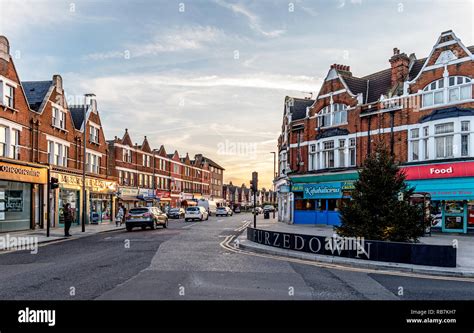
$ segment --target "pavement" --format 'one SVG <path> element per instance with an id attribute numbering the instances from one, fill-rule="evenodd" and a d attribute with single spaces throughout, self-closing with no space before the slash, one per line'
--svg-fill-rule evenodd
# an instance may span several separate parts
<path id="1" fill-rule="evenodd" d="M 422 243 L 436 245 L 452 245 L 456 242 L 458 247 L 457 252 L 457 267 L 453 268 L 440 267 L 394 263 L 345 258 L 337 256 L 318 255 L 291 250 L 281 249 L 252 242 L 247 240 L 245 232 L 238 238 L 241 248 L 270 254 L 328 263 L 339 264 L 357 267 L 379 269 L 385 269 L 417 273 L 447 276 L 474 277 L 474 236 L 470 235 L 434 233 L 430 236 L 422 237 L 418 240 Z M 258 216 L 257 221 L 257 228 L 263 230 L 330 237 L 335 233 L 333 226 L 321 225 L 304 225 L 290 224 L 279 222 L 271 217 L 270 219 L 263 219 L 263 216 Z"/>
<path id="2" fill-rule="evenodd" d="M 40 229 L 0 233 L 0 254 L 4 251 L 10 251 L 15 249 L 10 248 L 11 243 L 10 239 L 15 238 L 17 239 L 22 238 L 22 242 L 25 247 L 33 245 L 39 245 L 45 243 L 77 238 L 86 237 L 99 233 L 100 233 L 124 229 L 126 225 L 118 226 L 114 223 L 105 222 L 100 224 L 87 224 L 85 228 L 85 232 L 82 232 L 81 225 L 72 224 L 70 231 L 71 237 L 64 237 L 64 228 L 51 228 L 49 237 L 46 236 L 46 229 Z"/>

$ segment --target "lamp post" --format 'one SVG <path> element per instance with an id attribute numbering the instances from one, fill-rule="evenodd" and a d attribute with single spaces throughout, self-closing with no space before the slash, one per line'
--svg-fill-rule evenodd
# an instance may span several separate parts
<path id="1" fill-rule="evenodd" d="M 269 153 L 273 154 L 273 167 L 274 165 L 273 172 L 273 187 L 272 200 L 273 204 L 275 204 L 274 200 L 275 194 L 275 187 L 276 169 L 276 151 L 275 153 L 274 151 Z M 275 208 L 274 206 L 273 213 L 273 219 L 275 219 Z"/>
<path id="2" fill-rule="evenodd" d="M 82 207 L 82 215 L 81 226 L 82 232 L 85 232 L 86 216 L 87 210 L 86 187 L 86 142 L 87 138 L 86 136 L 87 120 L 86 122 L 88 100 L 94 96 L 93 94 L 85 94 L 84 99 L 84 105 L 82 109 L 83 113 L 83 139 L 82 137 L 83 145 L 83 157 L 82 180 L 82 196 L 83 200 Z"/>

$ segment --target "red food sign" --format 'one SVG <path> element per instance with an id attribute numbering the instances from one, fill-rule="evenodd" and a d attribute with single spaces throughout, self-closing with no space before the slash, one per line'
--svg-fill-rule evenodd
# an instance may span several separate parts
<path id="1" fill-rule="evenodd" d="M 405 172 L 407 180 L 428 179 L 444 178 L 457 177 L 467 177 L 474 176 L 474 162 L 460 162 L 456 163 L 449 163 L 437 164 L 414 166 L 404 167 L 400 168 Z"/>

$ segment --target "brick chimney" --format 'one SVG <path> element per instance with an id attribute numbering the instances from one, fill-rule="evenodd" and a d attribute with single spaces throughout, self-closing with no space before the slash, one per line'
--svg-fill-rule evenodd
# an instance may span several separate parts
<path id="1" fill-rule="evenodd" d="M 340 74 L 348 76 L 352 76 L 352 73 L 350 71 L 350 66 L 343 65 L 339 64 L 333 64 L 332 66 L 331 64 L 331 69 L 336 69 Z"/>
<path id="2" fill-rule="evenodd" d="M 405 81 L 408 76 L 410 60 L 408 56 L 404 53 L 400 53 L 400 50 L 397 48 L 393 48 L 393 56 L 389 60 L 391 67 L 391 84 L 392 88 Z"/>

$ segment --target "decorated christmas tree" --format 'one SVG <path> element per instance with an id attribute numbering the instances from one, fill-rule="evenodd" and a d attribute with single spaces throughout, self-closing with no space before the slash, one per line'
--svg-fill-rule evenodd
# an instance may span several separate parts
<path id="1" fill-rule="evenodd" d="M 424 234 L 425 228 L 422 209 L 410 204 L 410 197 L 414 192 L 414 188 L 407 185 L 405 181 L 405 175 L 399 168 L 393 157 L 387 150 L 383 143 L 378 143 L 375 150 L 365 161 L 359 173 L 359 178 L 355 183 L 355 188 L 352 194 L 352 201 L 341 208 L 341 226 L 337 228 L 338 235 L 349 237 L 364 237 L 371 240 L 381 240 L 405 242 L 410 241 L 416 241 Z"/>

